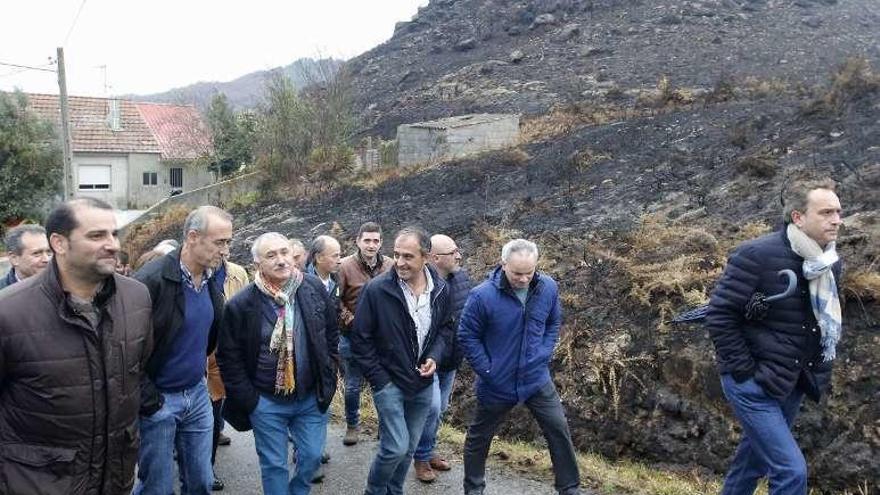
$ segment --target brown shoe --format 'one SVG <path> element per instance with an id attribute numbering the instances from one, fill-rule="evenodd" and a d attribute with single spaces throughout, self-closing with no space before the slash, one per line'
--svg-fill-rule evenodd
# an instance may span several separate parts
<path id="1" fill-rule="evenodd" d="M 424 483 L 430 483 L 436 480 L 436 475 L 432 469 L 430 463 L 425 461 L 414 461 L 413 464 L 415 469 L 415 473 L 418 480 Z"/>
<path id="2" fill-rule="evenodd" d="M 359 426 L 348 426 L 345 435 L 343 439 L 343 444 L 347 446 L 352 446 L 357 444 L 359 439 Z"/>
<path id="3" fill-rule="evenodd" d="M 452 468 L 448 461 L 436 455 L 430 459 L 429 464 L 432 469 L 436 471 L 448 471 Z"/>

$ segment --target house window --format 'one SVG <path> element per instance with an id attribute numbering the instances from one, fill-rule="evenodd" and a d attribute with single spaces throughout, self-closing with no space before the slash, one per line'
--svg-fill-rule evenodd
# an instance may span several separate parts
<path id="1" fill-rule="evenodd" d="M 170 185 L 172 188 L 181 189 L 183 188 L 183 168 L 170 168 Z"/>
<path id="2" fill-rule="evenodd" d="M 111 178 L 111 165 L 79 165 L 78 170 L 78 190 L 110 190 Z"/>
<path id="3" fill-rule="evenodd" d="M 157 172 L 143 172 L 143 186 L 156 186 L 158 181 L 157 180 Z"/>

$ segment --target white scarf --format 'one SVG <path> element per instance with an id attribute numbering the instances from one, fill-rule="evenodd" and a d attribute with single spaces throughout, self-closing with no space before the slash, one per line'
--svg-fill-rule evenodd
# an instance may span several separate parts
<path id="1" fill-rule="evenodd" d="M 787 235 L 793 251 L 804 259 L 803 266 L 804 277 L 809 281 L 810 298 L 814 314 L 821 330 L 821 343 L 823 350 L 823 359 L 827 362 L 836 358 L 836 347 L 841 337 L 842 323 L 842 315 L 838 292 L 832 268 L 839 258 L 833 241 L 828 243 L 823 251 L 817 242 L 792 223 L 787 226 Z"/>

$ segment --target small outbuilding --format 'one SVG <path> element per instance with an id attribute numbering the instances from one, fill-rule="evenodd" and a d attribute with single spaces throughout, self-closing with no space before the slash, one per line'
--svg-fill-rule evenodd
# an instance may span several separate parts
<path id="1" fill-rule="evenodd" d="M 484 151 L 500 149 L 517 145 L 519 140 L 519 114 L 471 114 L 446 118 L 435 121 L 400 125 L 397 130 L 398 154 L 398 166 L 409 166 L 424 163 L 436 162 Z"/>

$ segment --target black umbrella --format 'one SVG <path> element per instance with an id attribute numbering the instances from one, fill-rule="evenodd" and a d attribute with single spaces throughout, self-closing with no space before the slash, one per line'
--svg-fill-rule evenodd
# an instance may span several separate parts
<path id="1" fill-rule="evenodd" d="M 781 293 L 770 296 L 766 296 L 760 292 L 754 293 L 745 307 L 745 318 L 749 320 L 759 320 L 764 317 L 772 302 L 788 297 L 795 293 L 797 286 L 797 277 L 793 270 L 785 269 L 778 272 L 778 276 L 787 278 L 787 288 Z M 686 323 L 704 320 L 709 307 L 708 305 L 704 305 L 679 314 L 672 319 L 670 323 Z"/>

